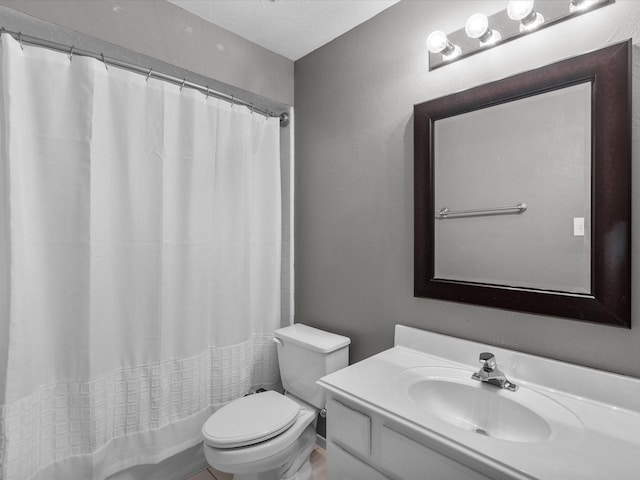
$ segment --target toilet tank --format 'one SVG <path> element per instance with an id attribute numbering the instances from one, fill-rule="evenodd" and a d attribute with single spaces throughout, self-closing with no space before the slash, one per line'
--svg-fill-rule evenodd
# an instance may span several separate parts
<path id="1" fill-rule="evenodd" d="M 328 374 L 348 366 L 348 355 L 350 338 L 321 330 L 302 324 L 297 323 L 290 326 L 278 329 L 273 333 L 277 344 L 278 358 L 280 373 L 284 389 L 295 396 L 318 408 L 324 408 L 326 399 L 325 391 L 316 385 L 316 381 Z"/>

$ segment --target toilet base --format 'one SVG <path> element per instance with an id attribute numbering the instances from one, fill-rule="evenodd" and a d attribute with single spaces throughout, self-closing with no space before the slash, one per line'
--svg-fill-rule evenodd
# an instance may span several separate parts
<path id="1" fill-rule="evenodd" d="M 280 473 L 279 473 L 281 469 L 276 469 L 266 472 L 239 474 L 235 474 L 233 478 L 235 480 L 308 480 L 312 480 L 312 469 L 310 460 L 306 460 L 302 465 L 297 472 L 294 472 L 294 475 L 289 477 L 282 477 Z"/>

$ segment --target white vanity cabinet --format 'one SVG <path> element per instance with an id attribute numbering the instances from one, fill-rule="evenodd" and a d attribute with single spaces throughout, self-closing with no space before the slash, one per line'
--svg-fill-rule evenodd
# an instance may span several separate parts
<path id="1" fill-rule="evenodd" d="M 399 432 L 402 427 L 394 422 L 391 418 L 356 405 L 347 398 L 332 394 L 327 404 L 327 478 L 333 480 L 380 480 L 387 479 L 410 480 L 489 480 L 489 478 L 462 465 Z"/>

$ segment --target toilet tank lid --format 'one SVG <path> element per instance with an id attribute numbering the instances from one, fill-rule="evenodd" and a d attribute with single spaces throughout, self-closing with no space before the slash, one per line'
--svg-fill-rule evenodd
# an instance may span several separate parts
<path id="1" fill-rule="evenodd" d="M 311 350 L 323 353 L 329 353 L 344 347 L 350 344 L 350 338 L 348 337 L 328 332 L 298 323 L 289 326 L 275 330 L 274 335 L 283 340 L 302 346 Z"/>

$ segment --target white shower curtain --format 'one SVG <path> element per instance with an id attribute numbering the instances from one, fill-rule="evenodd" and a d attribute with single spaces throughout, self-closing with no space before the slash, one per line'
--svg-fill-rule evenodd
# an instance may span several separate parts
<path id="1" fill-rule="evenodd" d="M 280 211 L 279 122 L 191 90 L 105 65 L 97 60 L 25 46 L 3 33 L 0 62 L 0 480 L 49 479 L 100 479 L 134 464 L 157 462 L 201 441 L 201 425 L 216 406 L 245 393 L 253 385 L 269 385 L 278 381 L 277 360 L 270 333 L 280 325 Z"/>

